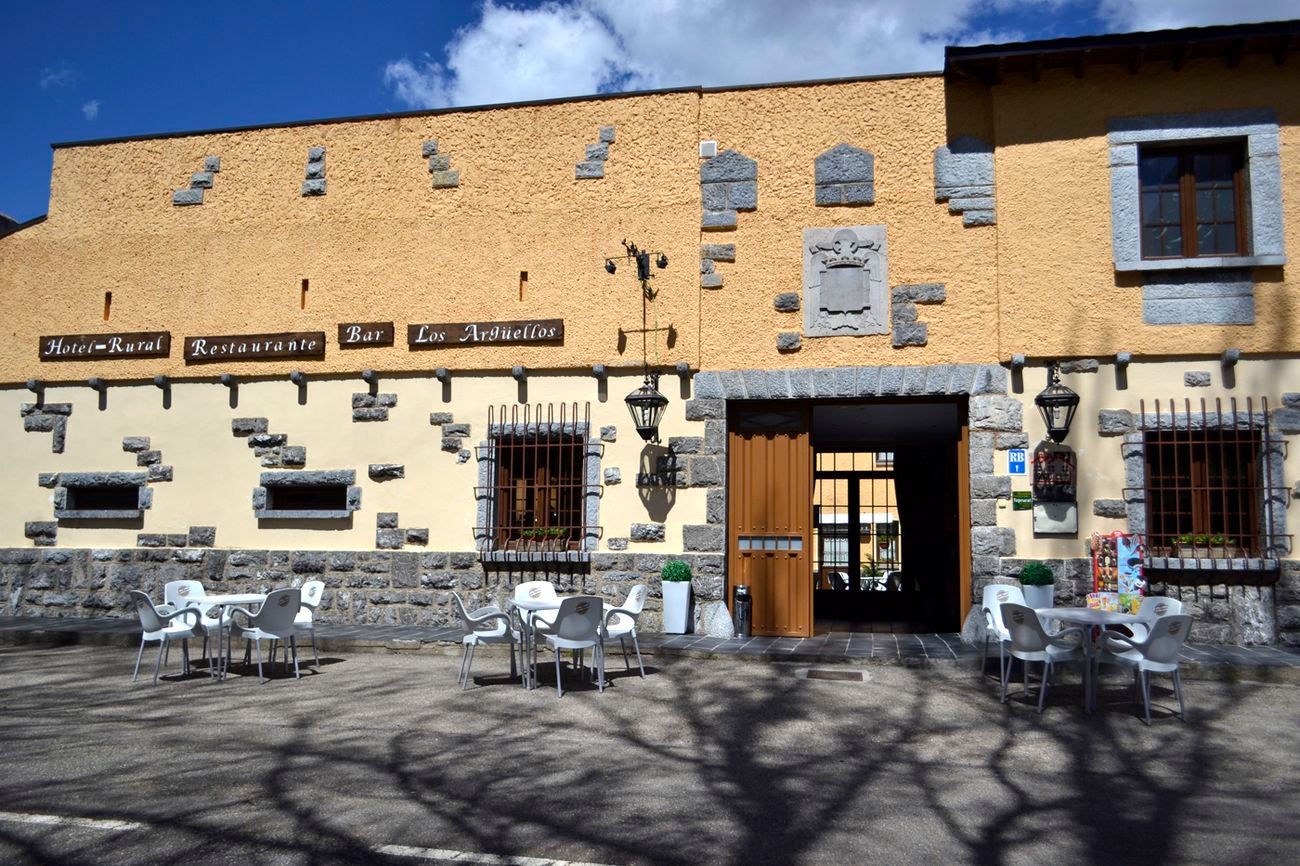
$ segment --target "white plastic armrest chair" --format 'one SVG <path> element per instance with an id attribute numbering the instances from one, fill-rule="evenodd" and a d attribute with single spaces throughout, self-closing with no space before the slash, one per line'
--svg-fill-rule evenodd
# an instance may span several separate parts
<path id="1" fill-rule="evenodd" d="M 604 658 L 602 636 L 602 621 L 603 601 L 597 596 L 577 596 L 563 599 L 552 624 L 536 618 L 533 623 L 535 634 L 545 639 L 546 644 L 554 652 L 557 682 L 557 696 L 562 697 L 560 651 L 566 649 L 574 651 L 575 655 L 588 648 L 593 650 L 599 691 L 604 691 Z"/>
<path id="2" fill-rule="evenodd" d="M 1190 631 L 1192 616 L 1185 614 L 1174 614 L 1158 618 L 1151 625 L 1147 637 L 1140 641 L 1112 632 L 1103 632 L 1098 663 L 1118 663 L 1133 667 L 1136 679 L 1135 686 L 1140 686 L 1144 707 L 1146 725 L 1151 725 L 1150 678 L 1153 673 L 1170 673 L 1179 706 L 1178 717 L 1185 719 L 1185 708 L 1179 671 L 1179 656 Z"/>
<path id="3" fill-rule="evenodd" d="M 512 680 L 517 676 L 515 645 L 519 640 L 519 633 L 512 628 L 510 616 L 495 606 L 489 606 L 468 613 L 464 604 L 458 593 L 452 592 L 453 602 L 462 624 L 463 634 L 462 640 L 463 652 L 457 681 L 463 690 L 468 687 L 475 648 L 481 644 L 509 644 Z"/>
<path id="4" fill-rule="evenodd" d="M 294 623 L 296 630 L 310 634 L 312 643 L 314 666 L 319 669 L 319 659 L 317 651 L 314 627 L 314 612 L 320 604 L 323 596 L 324 586 L 323 580 L 309 580 L 300 586 L 301 598 L 300 608 L 295 617 Z"/>
<path id="5" fill-rule="evenodd" d="M 1137 612 L 1140 621 L 1126 626 L 1132 634 L 1133 640 L 1139 642 L 1146 640 L 1150 632 L 1151 626 L 1159 617 L 1183 613 L 1182 601 L 1164 596 L 1146 596 L 1142 601 Z"/>
<path id="6" fill-rule="evenodd" d="M 155 686 L 171 640 L 182 640 L 183 674 L 187 675 L 189 671 L 188 640 L 202 635 L 198 611 L 191 608 L 162 612 L 152 602 L 144 592 L 132 589 L 129 594 L 135 606 L 142 628 L 141 641 L 132 681 L 136 682 L 146 641 L 158 641 L 160 645 L 153 680 Z"/>
<path id="7" fill-rule="evenodd" d="M 1001 605 L 1005 603 L 1024 604 L 1024 596 L 1019 586 L 1003 584 L 988 584 L 983 589 L 983 612 L 986 628 L 984 655 L 981 661 L 981 676 L 985 670 L 988 654 L 988 643 L 991 638 L 996 638 L 999 642 L 1000 664 L 1000 678 L 1005 678 L 1008 664 L 1007 650 L 1010 645 L 1011 637 L 1002 619 Z"/>
<path id="8" fill-rule="evenodd" d="M 1042 662 L 1043 668 L 1037 712 L 1042 713 L 1052 671 L 1056 663 L 1083 659 L 1082 647 L 1085 637 L 1082 628 L 1068 628 L 1049 636 L 1036 612 L 1023 604 L 1003 603 L 1001 607 L 1002 619 L 1010 635 L 1009 654 L 1024 661 L 1024 695 L 1029 695 L 1029 662 Z M 1002 678 L 1002 702 L 1006 702 L 1010 667 L 1009 663 Z M 1085 695 L 1088 687 L 1088 666 L 1084 664 Z"/>
<path id="9" fill-rule="evenodd" d="M 618 607 L 605 609 L 603 620 L 603 641 L 607 642 L 613 639 L 618 639 L 625 659 L 625 669 L 631 671 L 625 640 L 630 636 L 633 642 L 641 678 L 645 677 L 644 667 L 639 647 L 637 632 L 638 617 L 643 610 L 648 594 L 648 587 L 644 585 L 637 585 L 632 587 L 622 605 Z"/>
<path id="10" fill-rule="evenodd" d="M 297 654 L 295 625 L 294 620 L 301 604 L 301 590 L 292 588 L 275 589 L 270 593 L 255 615 L 245 608 L 236 607 L 231 611 L 232 635 L 242 637 L 246 643 L 246 658 L 250 640 L 256 649 L 259 681 L 264 682 L 260 645 L 262 640 L 283 641 L 292 649 L 295 679 L 300 677 Z M 236 615 L 242 615 L 248 619 L 248 626 L 240 626 L 235 620 Z M 287 672 L 287 659 L 285 665 Z"/>

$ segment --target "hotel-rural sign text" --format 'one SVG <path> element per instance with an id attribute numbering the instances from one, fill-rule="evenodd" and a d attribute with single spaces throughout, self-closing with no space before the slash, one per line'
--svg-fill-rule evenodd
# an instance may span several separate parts
<path id="1" fill-rule="evenodd" d="M 39 360 L 44 361 L 81 360 L 115 358 L 140 358 L 167 357 L 170 352 L 170 332 L 133 332 L 94 334 L 42 336 L 39 342 Z"/>

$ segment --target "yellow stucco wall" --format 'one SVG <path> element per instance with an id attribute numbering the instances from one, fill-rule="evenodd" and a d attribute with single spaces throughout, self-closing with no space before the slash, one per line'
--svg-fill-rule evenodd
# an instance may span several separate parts
<path id="1" fill-rule="evenodd" d="M 1107 120 L 1114 117 L 1264 108 L 1274 110 L 1279 121 L 1286 251 L 1292 259 L 1300 249 L 1300 159 L 1300 88 L 1295 87 L 1297 61 L 1279 67 L 1268 56 L 1250 56 L 1230 72 L 1222 60 L 1192 61 L 1177 73 L 1167 64 L 1151 64 L 1132 76 L 1124 66 L 1093 66 L 1079 79 L 1069 70 L 1048 71 L 1037 84 L 1026 79 L 992 88 L 995 132 L 998 224 L 997 255 L 1000 339 L 1003 359 L 1017 352 L 1039 357 L 1106 356 L 1122 350 L 1138 354 L 1217 354 L 1229 346 L 1248 352 L 1295 352 L 1300 346 L 1294 265 L 1255 269 L 1255 325 L 1142 326 L 1142 293 L 1140 275 L 1115 273 L 1112 254 Z"/>
<path id="2" fill-rule="evenodd" d="M 146 436 L 173 472 L 173 481 L 152 483 L 154 501 L 140 526 L 89 525 L 65 521 L 58 530 L 60 547 L 135 547 L 137 533 L 185 533 L 190 526 L 216 526 L 218 547 L 329 550 L 375 548 L 376 513 L 397 511 L 401 528 L 429 528 L 429 550 L 474 550 L 478 461 L 458 462 L 456 454 L 441 451 L 441 427 L 430 425 L 430 412 L 452 412 L 455 422 L 472 425 L 463 445 L 472 451 L 486 436 L 489 406 L 517 405 L 519 385 L 508 376 L 455 379 L 447 402 L 440 383 L 430 377 L 381 380 L 380 392 L 398 395 L 386 422 L 353 422 L 351 395 L 368 391 L 362 380 L 337 378 L 310 382 L 305 404 L 299 404 L 297 387 L 285 380 L 243 383 L 234 409 L 225 386 L 198 382 L 174 384 L 170 408 L 164 408 L 162 392 L 148 384 L 110 389 L 105 409 L 100 411 L 96 393 L 85 387 L 50 387 L 46 403 L 71 402 L 64 454 L 51 453 L 51 433 L 21 432 L 19 409 L 33 395 L 19 389 L 0 390 L 0 417 L 9 418 L 11 453 L 0 465 L 0 489 L 7 491 L 0 529 L 0 547 L 28 546 L 23 523 L 53 519 L 52 490 L 35 486 L 40 472 L 140 471 L 134 454 L 122 451 L 123 437 Z M 589 403 L 594 437 L 606 424 L 617 427 L 617 441 L 604 444 L 601 468 L 619 468 L 623 482 L 605 486 L 600 503 L 601 551 L 610 537 L 627 537 L 632 522 L 664 522 L 665 542 L 637 542 L 637 552 L 682 550 L 682 525 L 705 523 L 705 491 L 699 487 L 671 490 L 666 515 L 651 517 L 640 500 L 635 478 L 643 447 L 621 398 L 640 382 L 633 377 L 610 377 L 605 402 L 593 377 L 569 376 L 530 382 L 527 396 L 532 403 Z M 261 528 L 252 508 L 252 493 L 263 471 L 284 471 L 263 467 L 246 440 L 231 434 L 232 418 L 267 417 L 270 432 L 288 434 L 288 444 L 307 447 L 307 470 L 356 470 L 356 484 L 362 487 L 362 507 L 350 521 L 267 522 Z M 682 400 L 672 401 L 661 427 L 661 436 L 701 435 L 701 425 L 685 422 Z M 405 478 L 380 482 L 367 477 L 370 463 L 399 463 L 405 465 Z"/>

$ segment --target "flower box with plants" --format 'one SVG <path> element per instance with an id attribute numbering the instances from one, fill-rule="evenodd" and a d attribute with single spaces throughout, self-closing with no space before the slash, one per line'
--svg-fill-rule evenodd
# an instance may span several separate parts
<path id="1" fill-rule="evenodd" d="M 1177 556 L 1187 558 L 1208 558 L 1221 559 L 1232 558 L 1241 554 L 1235 538 L 1219 534 L 1188 533 L 1177 537 L 1175 548 Z"/>

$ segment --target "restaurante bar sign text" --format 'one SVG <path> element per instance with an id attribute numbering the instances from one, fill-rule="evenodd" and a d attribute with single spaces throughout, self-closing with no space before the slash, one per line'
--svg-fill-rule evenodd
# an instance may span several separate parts
<path id="1" fill-rule="evenodd" d="M 408 347 L 413 349 L 463 345 L 478 345 L 562 342 L 564 337 L 564 323 L 562 319 L 461 323 L 429 323 L 408 325 Z"/>
<path id="2" fill-rule="evenodd" d="M 170 352 L 170 332 L 134 332 L 98 334 L 41 336 L 39 343 L 39 360 L 46 361 L 81 360 L 111 358 L 138 358 L 167 357 Z"/>
<path id="3" fill-rule="evenodd" d="M 295 332 L 287 333 L 186 337 L 184 345 L 184 360 L 195 362 L 236 359 L 254 360 L 296 358 L 319 358 L 325 355 L 325 332 Z"/>

